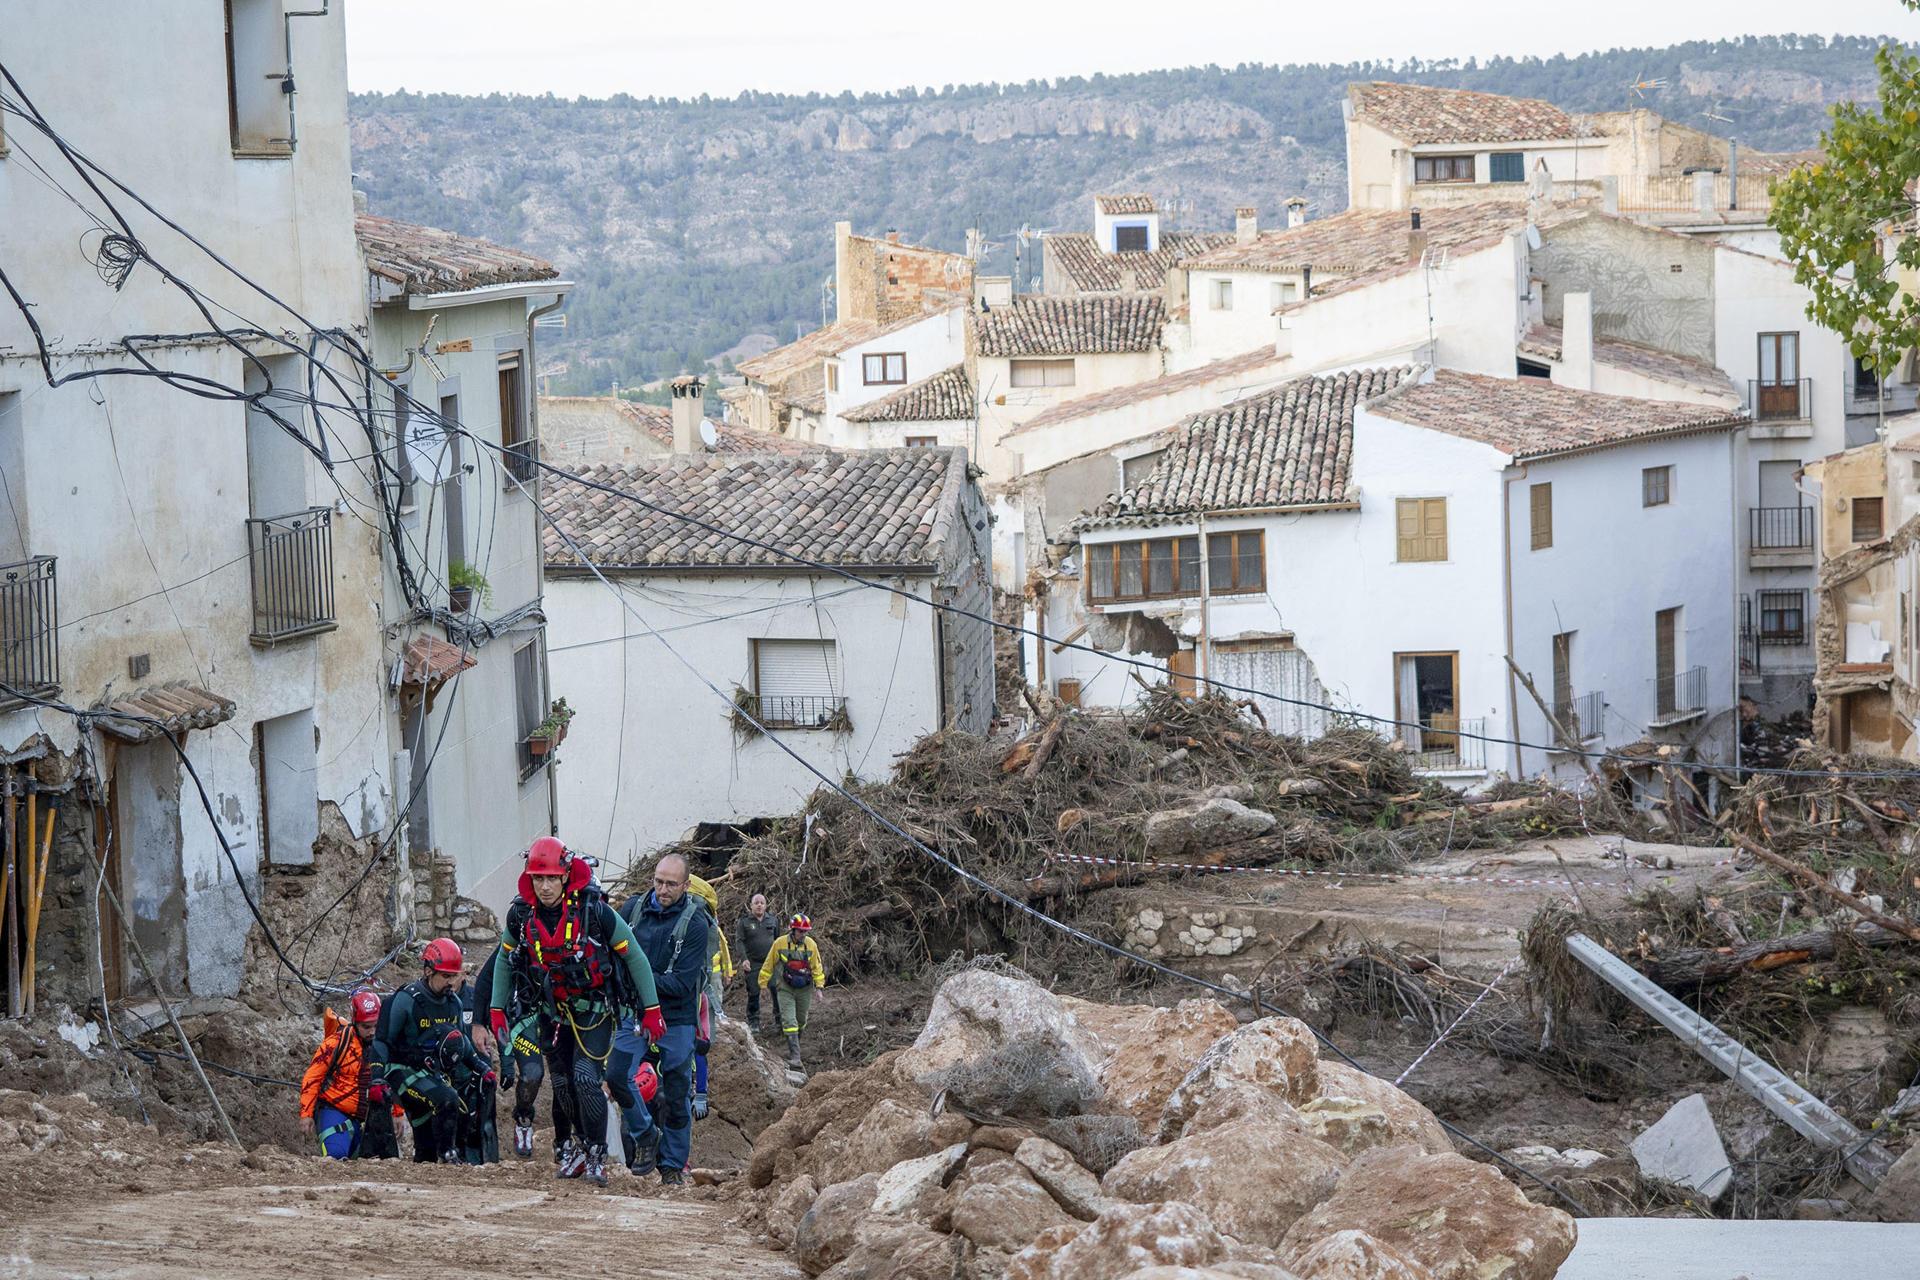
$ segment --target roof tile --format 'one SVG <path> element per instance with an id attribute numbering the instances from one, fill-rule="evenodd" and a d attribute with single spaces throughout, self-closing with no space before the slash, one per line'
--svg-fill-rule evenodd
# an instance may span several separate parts
<path id="1" fill-rule="evenodd" d="M 1176 263 L 1234 242 L 1233 234 L 1174 231 L 1162 231 L 1156 250 L 1104 253 L 1091 233 L 1057 233 L 1044 236 L 1043 243 L 1048 260 L 1058 266 L 1079 292 L 1111 292 L 1125 290 L 1157 290 L 1163 286 L 1166 273 Z"/>
<path id="2" fill-rule="evenodd" d="M 1011 304 L 974 313 L 976 348 L 980 355 L 1002 357 L 1145 352 L 1156 349 L 1167 317 L 1164 295 L 1154 293 L 1016 297 Z"/>
<path id="3" fill-rule="evenodd" d="M 1574 139 L 1589 133 L 1567 112 L 1547 101 L 1466 90 L 1385 82 L 1363 82 L 1347 86 L 1355 117 L 1411 144 L 1512 142 Z"/>
<path id="4" fill-rule="evenodd" d="M 976 408 L 973 389 L 963 365 L 957 365 L 886 395 L 842 411 L 839 417 L 850 422 L 924 422 L 970 420 L 975 416 Z"/>
<path id="5" fill-rule="evenodd" d="M 504 284 L 534 282 L 558 277 L 552 264 L 523 251 L 439 229 L 360 213 L 355 220 L 356 236 L 370 272 L 401 286 L 407 294 L 439 294 Z"/>

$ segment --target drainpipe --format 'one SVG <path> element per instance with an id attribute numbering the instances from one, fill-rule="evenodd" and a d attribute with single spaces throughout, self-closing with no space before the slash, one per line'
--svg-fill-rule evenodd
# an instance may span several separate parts
<path id="1" fill-rule="evenodd" d="M 526 341 L 528 412 L 528 437 L 537 460 L 539 450 L 537 355 L 534 335 L 537 318 L 558 309 L 565 302 L 566 294 L 557 294 L 553 302 L 529 311 L 526 322 Z M 536 598 L 544 600 L 545 566 L 538 510 L 541 475 L 539 467 L 535 466 L 528 484 L 529 498 L 535 504 L 534 535 L 534 556 L 536 576 Z M 558 835 L 557 765 L 550 764 L 545 771 L 547 784 L 550 835 Z M 548 697 L 552 695 L 550 667 L 544 641 L 540 653 L 542 666 L 549 668 L 542 673 Z"/>
<path id="2" fill-rule="evenodd" d="M 324 18 L 329 16 L 330 0 L 323 0 L 322 7 L 318 10 L 288 11 L 283 16 L 283 32 L 286 63 L 286 70 L 281 76 L 269 76 L 280 80 L 283 94 L 287 96 L 288 116 L 288 136 L 286 140 L 290 151 L 297 150 L 297 118 L 295 101 L 296 84 L 293 67 L 291 19 L 305 17 L 317 17 Z"/>
<path id="3" fill-rule="evenodd" d="M 1502 482 L 1502 562 L 1504 585 L 1504 616 L 1507 655 L 1512 660 L 1514 652 L 1514 629 L 1511 498 L 1511 483 L 1528 475 L 1528 464 L 1522 463 L 1515 475 L 1510 466 Z M 1508 688 L 1509 736 L 1514 740 L 1511 748 L 1512 776 L 1516 781 L 1521 779 L 1522 756 L 1519 744 L 1517 686 L 1514 660 L 1508 662 L 1506 680 Z"/>

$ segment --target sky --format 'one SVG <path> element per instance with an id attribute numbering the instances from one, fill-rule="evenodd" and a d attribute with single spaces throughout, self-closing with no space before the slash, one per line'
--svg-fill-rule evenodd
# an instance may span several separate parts
<path id="1" fill-rule="evenodd" d="M 1153 70 L 1207 64 L 1326 62 L 1575 54 L 1600 48 L 1662 46 L 1686 40 L 1794 32 L 1920 37 L 1920 18 L 1887 0 L 1621 0 L 1575 5 L 1527 0 L 1373 0 L 1310 4 L 1208 0 L 975 0 L 968 4 L 850 4 L 842 0 L 675 0 L 352 0 L 347 6 L 350 87 L 356 91 L 553 93 L 559 96 L 732 97 L 745 89 L 776 92 L 862 92 Z"/>

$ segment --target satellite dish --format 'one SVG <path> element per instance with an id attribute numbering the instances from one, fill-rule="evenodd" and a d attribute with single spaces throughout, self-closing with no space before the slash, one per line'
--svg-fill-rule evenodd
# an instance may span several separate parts
<path id="1" fill-rule="evenodd" d="M 699 433 L 704 444 L 709 450 L 716 449 L 719 440 L 717 428 L 711 420 L 704 417 L 699 422 Z"/>
<path id="2" fill-rule="evenodd" d="M 1542 245 L 1542 238 L 1537 227 L 1529 223 L 1526 228 L 1526 238 L 1529 248 L 1535 251 L 1541 250 Z"/>

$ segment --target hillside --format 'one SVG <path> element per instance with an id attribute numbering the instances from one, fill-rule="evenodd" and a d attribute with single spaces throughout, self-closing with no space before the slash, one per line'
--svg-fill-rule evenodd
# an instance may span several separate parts
<path id="1" fill-rule="evenodd" d="M 375 212 L 512 243 L 551 257 L 578 285 L 555 353 L 570 363 L 554 392 L 602 391 L 615 376 L 627 385 L 698 365 L 756 333 L 785 340 L 820 323 L 823 283 L 832 273 L 831 223 L 844 217 L 865 233 L 896 227 L 908 241 L 959 250 L 975 224 L 998 246 L 992 268 L 1010 271 L 1012 234 L 1023 225 L 1081 230 L 1090 220 L 1086 196 L 1101 190 L 1146 190 L 1176 205 L 1181 226 L 1226 228 L 1234 205 L 1253 201 L 1271 218 L 1286 195 L 1305 194 L 1319 216 L 1345 204 L 1340 98 L 1349 79 L 1389 78 L 1546 98 L 1570 110 L 1618 109 L 1634 102 L 1770 151 L 1812 146 L 1832 102 L 1872 97 L 1874 39 L 1782 36 L 1538 59 L 1435 63 L 1218 67 L 857 97 L 744 95 L 732 101 L 377 94 L 353 98 L 354 168 Z M 1629 86 L 1652 79 L 1664 83 L 1633 97 Z"/>

